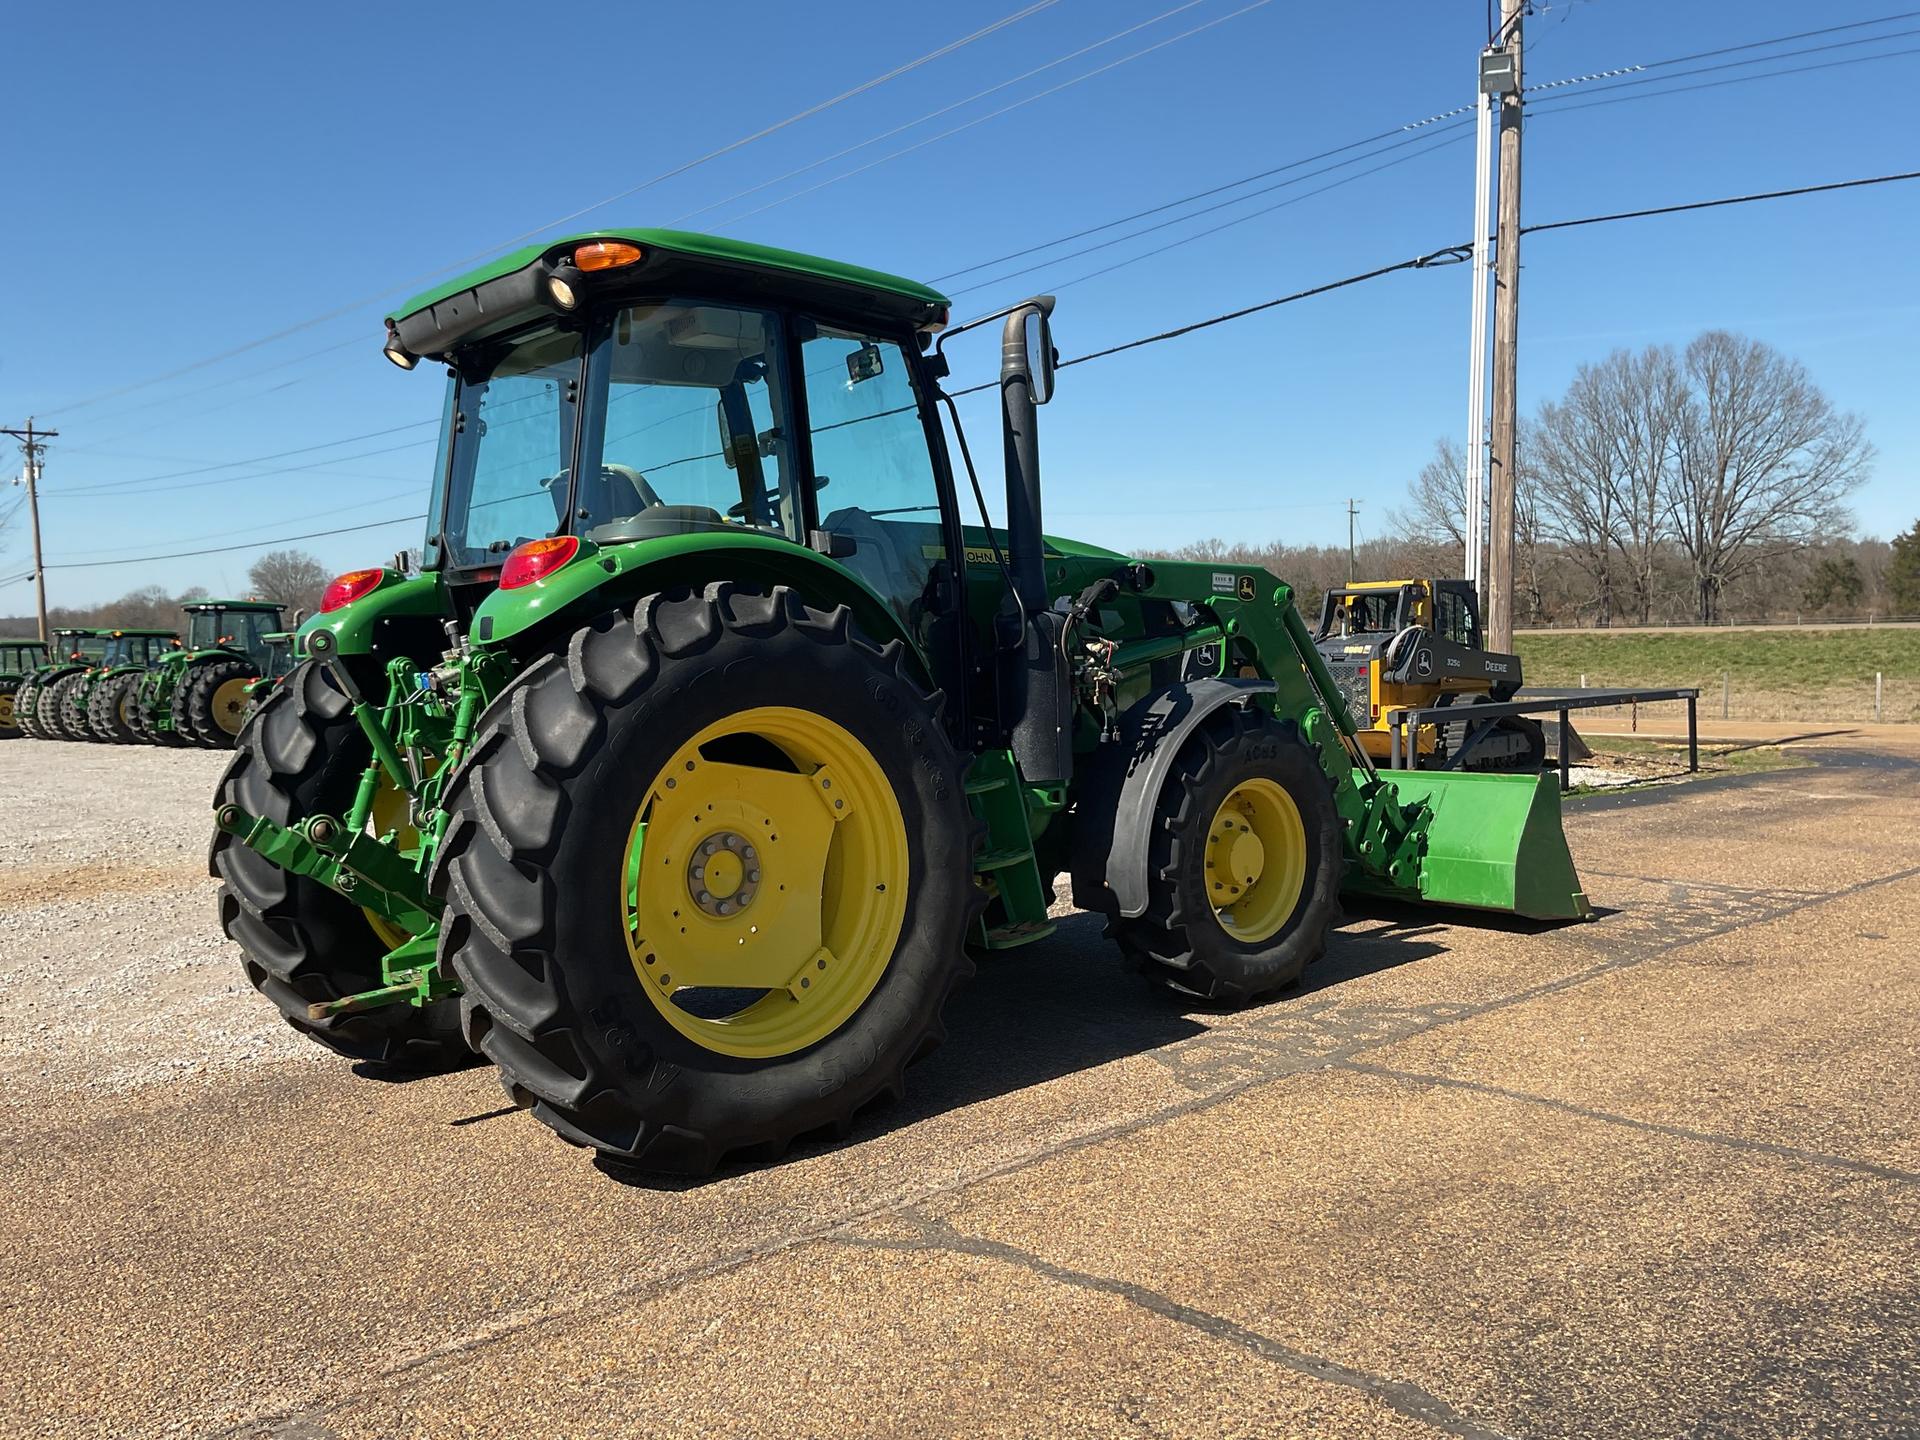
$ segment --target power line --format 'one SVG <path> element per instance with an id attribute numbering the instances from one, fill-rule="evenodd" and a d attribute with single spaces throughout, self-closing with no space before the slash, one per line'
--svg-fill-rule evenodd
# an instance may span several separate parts
<path id="1" fill-rule="evenodd" d="M 438 425 L 440 420 L 435 418 L 308 445 L 270 454 L 125 480 L 63 490 L 61 495 L 75 495 L 146 487 L 157 481 L 210 474 L 218 471 L 235 469 L 348 444 Z M 408 445 L 366 452 L 359 455 L 318 462 L 323 465 L 412 447 Z M 261 473 L 269 475 L 319 467 L 310 466 Z"/>
<path id="2" fill-rule="evenodd" d="M 1793 75 L 1863 64 L 1920 53 L 1920 46 L 1905 49 L 1793 67 L 1783 70 L 1676 86 L 1656 91 L 1608 97 L 1604 92 L 1618 87 L 1604 87 L 1599 98 L 1582 100 L 1579 96 L 1551 97 L 1541 103 L 1551 107 L 1543 112 L 1536 108 L 1532 113 L 1537 117 L 1541 113 L 1556 115 L 1583 109 L 1642 100 L 1658 99 L 1673 95 L 1785 77 Z M 1661 79 L 1680 79 L 1690 71 Z"/>
<path id="3" fill-rule="evenodd" d="M 101 560 L 69 562 L 46 565 L 46 569 L 96 568 L 186 558 L 260 548 L 271 545 L 351 533 L 426 519 L 423 512 L 357 525 L 258 540 L 217 547 L 208 547 L 176 552 Z"/>
<path id="4" fill-rule="evenodd" d="M 720 220 L 719 225 L 731 225 L 868 171 L 937 142 L 1102 75 L 1140 58 L 1269 4 L 1273 0 L 1253 0 L 1241 8 L 1116 59 L 1073 78 L 1042 90 L 813 185 L 766 204 Z"/>
<path id="5" fill-rule="evenodd" d="M 1174 7 L 965 97 L 817 159 L 720 200 L 684 213 L 667 224 L 674 226 L 698 216 L 741 200 L 945 115 L 1156 24 L 1206 1 L 1202 0 L 1183 0 Z"/>
<path id="6" fill-rule="evenodd" d="M 1316 285 L 1285 295 L 1062 360 L 1058 368 L 1069 368 L 1179 338 L 1306 299 L 1359 285 L 1402 271 L 1434 268 L 1466 261 L 1471 247 L 1464 243 L 1435 249 L 1422 255 Z M 1526 232 L 1539 232 L 1845 190 L 1920 178 L 1920 170 L 1627 211 L 1571 218 L 1524 227 Z M 216 554 L 357 532 L 426 518 L 420 513 L 357 525 L 172 553 L 49 565 L 47 569 L 91 568 Z M 952 392 L 955 398 L 993 388 L 994 381 Z"/>
<path id="7" fill-rule="evenodd" d="M 1911 171 L 1812 185 L 1627 211 L 1609 213 L 1521 226 L 1522 234 L 1573 228 L 1595 224 L 1673 214 L 1776 199 L 1839 191 L 1910 180 L 1920 179 L 1920 171 Z"/>
<path id="8" fill-rule="evenodd" d="M 718 159 L 931 63 L 1057 4 L 1060 0 L 1037 0 L 1015 12 L 792 115 L 586 207 L 558 217 L 477 254 L 457 260 L 409 280 L 227 350 L 149 378 L 109 389 L 43 412 L 62 414 L 197 371 L 340 317 L 513 248 L 574 219 Z"/>

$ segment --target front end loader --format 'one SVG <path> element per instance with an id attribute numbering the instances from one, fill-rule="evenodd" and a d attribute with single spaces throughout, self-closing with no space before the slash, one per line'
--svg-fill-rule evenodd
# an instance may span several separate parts
<path id="1" fill-rule="evenodd" d="M 249 718 L 214 800 L 220 917 L 253 982 L 297 1028 L 345 1056 L 404 1067 L 492 1061 L 511 1096 L 566 1139 L 650 1169 L 703 1173 L 728 1156 L 771 1158 L 801 1135 L 840 1133 L 942 1038 L 942 1007 L 981 956 L 1043 939 L 1057 875 L 1150 977 L 1204 1001 L 1241 1004 L 1290 985 L 1323 950 L 1342 890 L 1556 920 L 1588 913 L 1559 825 L 1558 790 L 1539 777 L 1378 773 L 1282 579 L 1255 568 L 1145 561 L 1043 533 L 1037 415 L 1054 388 L 1049 296 L 998 314 L 1006 525 L 962 512 L 981 487 L 944 382 L 949 344 L 987 321 L 949 328 L 946 298 L 910 280 L 815 257 L 680 231 L 606 231 L 524 250 L 419 297 L 389 319 L 386 356 L 404 369 L 436 361 L 450 377 L 420 573 L 375 566 L 340 575 L 300 634 L 304 657 Z"/>

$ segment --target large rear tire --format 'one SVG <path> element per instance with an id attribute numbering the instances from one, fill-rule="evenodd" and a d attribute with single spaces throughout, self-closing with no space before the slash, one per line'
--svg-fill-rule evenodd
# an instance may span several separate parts
<path id="1" fill-rule="evenodd" d="M 1335 917 L 1344 863 L 1342 828 L 1329 779 L 1296 727 L 1256 711 L 1231 708 L 1188 740 L 1163 788 L 1150 823 L 1148 909 L 1139 918 L 1112 917 L 1110 932 L 1121 948 L 1153 978 L 1171 988 L 1222 1004 L 1244 1004 L 1295 983 L 1322 954 Z"/>
<path id="2" fill-rule="evenodd" d="M 13 715 L 20 734 L 27 738 L 41 738 L 37 716 L 40 685 L 36 678 L 29 676 L 21 681 L 14 697 Z"/>
<path id="3" fill-rule="evenodd" d="M 60 711 L 60 725 L 67 738 L 81 742 L 92 742 L 100 739 L 91 728 L 90 705 L 92 696 L 100 687 L 100 677 L 83 675 L 77 683 L 67 689 L 61 700 Z"/>
<path id="4" fill-rule="evenodd" d="M 84 677 L 84 672 L 70 672 L 41 689 L 37 698 L 37 712 L 38 726 L 44 738 L 60 740 L 79 740 L 82 736 L 68 732 L 64 718 L 68 698 Z"/>
<path id="5" fill-rule="evenodd" d="M 142 676 L 136 670 L 106 677 L 95 685 L 89 698 L 87 724 L 94 738 L 105 743 L 127 744 L 134 743 L 138 737 L 132 727 L 132 714 L 137 709 L 138 691 Z"/>
<path id="6" fill-rule="evenodd" d="M 418 1008 L 403 1003 L 315 1022 L 307 1017 L 308 1005 L 375 988 L 382 982 L 380 961 L 389 948 L 363 910 L 319 883 L 288 873 L 223 831 L 214 832 L 209 869 L 222 882 L 217 903 L 222 927 L 241 948 L 248 981 L 279 1008 L 290 1026 L 344 1056 L 407 1070 L 439 1069 L 469 1062 L 470 1054 L 460 1037 L 457 1001 L 445 1000 Z M 370 746 L 351 714 L 346 697 L 317 665 L 303 664 L 255 714 L 217 788 L 216 805 L 237 804 L 252 814 L 289 824 L 316 813 L 345 814 L 370 757 Z"/>
<path id="7" fill-rule="evenodd" d="M 193 666 L 182 680 L 174 712 L 176 729 L 203 747 L 218 749 L 233 748 L 247 714 L 248 688 L 260 673 L 250 662 L 236 658 L 211 658 Z"/>
<path id="8" fill-rule="evenodd" d="M 980 837 L 964 795 L 964 764 L 944 731 L 940 700 L 910 677 L 902 645 L 876 646 L 851 629 L 848 609 L 816 610 L 783 586 L 768 595 L 723 583 L 651 597 L 575 632 L 565 652 L 538 659 L 488 708 L 469 759 L 449 786 L 450 821 L 431 882 L 448 903 L 439 954 L 461 981 L 468 1041 L 498 1065 L 509 1094 L 565 1138 L 653 1170 L 702 1174 L 733 1153 L 773 1159 L 797 1136 L 844 1132 L 862 1105 L 902 1090 L 905 1068 L 938 1045 L 947 996 L 972 969 L 963 941 L 980 902 L 970 860 Z M 779 704 L 754 706 L 741 699 L 745 687 Z"/>

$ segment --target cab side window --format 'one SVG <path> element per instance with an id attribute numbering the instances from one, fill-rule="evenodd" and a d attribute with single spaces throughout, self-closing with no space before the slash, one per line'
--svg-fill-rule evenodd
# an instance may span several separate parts
<path id="1" fill-rule="evenodd" d="M 853 552 L 842 561 L 886 599 L 912 635 L 923 636 L 937 607 L 933 583 L 946 555 L 939 490 L 907 354 L 898 343 L 823 327 L 802 346 L 819 528 L 853 541 Z"/>
<path id="2" fill-rule="evenodd" d="M 1435 595 L 1436 617 L 1436 630 L 1445 638 L 1464 647 L 1473 648 L 1474 642 L 1472 620 L 1466 597 L 1459 592 L 1442 590 Z"/>

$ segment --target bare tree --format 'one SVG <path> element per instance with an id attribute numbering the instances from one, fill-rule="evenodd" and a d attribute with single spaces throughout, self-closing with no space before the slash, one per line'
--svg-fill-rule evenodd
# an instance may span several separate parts
<path id="1" fill-rule="evenodd" d="M 1660 550 L 1669 533 L 1666 499 L 1686 410 L 1685 388 L 1671 349 L 1653 345 L 1637 356 L 1618 350 L 1594 372 L 1593 381 L 1615 413 L 1611 436 L 1615 449 L 1612 471 L 1614 528 L 1612 538 L 1628 588 L 1636 622 L 1643 625 L 1651 620 L 1660 569 Z"/>
<path id="2" fill-rule="evenodd" d="M 1589 579 L 1597 625 L 1611 625 L 1616 603 L 1615 541 L 1619 529 L 1621 425 L 1617 375 L 1602 367 L 1582 366 L 1562 400 L 1542 402 L 1536 422 L 1535 462 L 1542 532 Z"/>
<path id="3" fill-rule="evenodd" d="M 271 550 L 258 558 L 250 568 L 248 578 L 252 593 L 262 599 L 278 602 L 289 616 L 297 609 L 314 610 L 332 576 L 315 557 L 303 550 Z"/>
<path id="4" fill-rule="evenodd" d="M 1389 511 L 1389 520 L 1394 532 L 1435 545 L 1447 546 L 1463 554 L 1466 506 L 1463 455 L 1458 445 L 1446 436 L 1435 441 L 1434 452 L 1420 470 L 1409 488 L 1408 509 Z"/>
<path id="5" fill-rule="evenodd" d="M 1857 417 L 1836 411 L 1799 364 L 1760 341 L 1712 330 L 1689 344 L 1681 365 L 1689 393 L 1666 505 L 1677 541 L 1691 563 L 1696 617 L 1701 624 L 1714 621 L 1722 592 L 1733 581 L 1842 528 L 1847 521 L 1843 498 L 1868 477 L 1873 454 Z"/>

